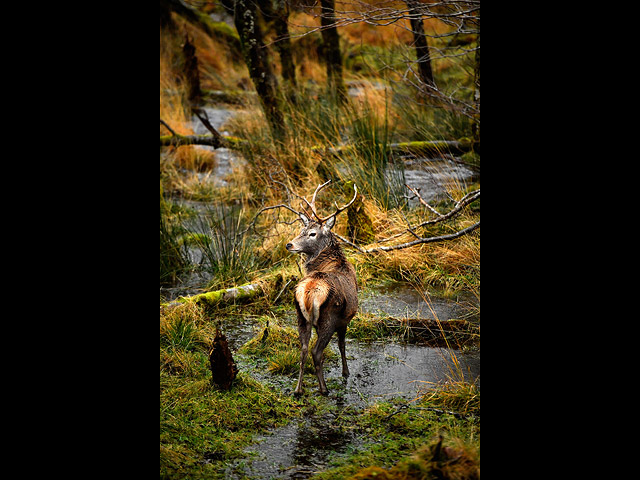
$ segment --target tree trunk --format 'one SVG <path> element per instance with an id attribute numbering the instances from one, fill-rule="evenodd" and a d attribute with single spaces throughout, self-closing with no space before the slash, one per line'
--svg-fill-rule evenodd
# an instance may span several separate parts
<path id="1" fill-rule="evenodd" d="M 284 82 L 287 96 L 292 103 L 296 103 L 297 82 L 289 30 L 288 27 L 288 20 L 290 11 L 287 0 L 267 0 L 261 8 L 264 17 L 268 17 L 273 23 L 273 28 L 276 35 L 274 45 L 279 54 L 282 70 L 282 75 Z"/>
<path id="2" fill-rule="evenodd" d="M 291 42 L 288 27 L 289 8 L 286 1 L 280 1 L 276 12 L 275 25 L 275 31 L 277 36 L 276 43 L 276 47 L 279 53 L 282 67 L 282 74 L 286 87 L 288 97 L 292 102 L 296 103 L 297 82 L 296 78 L 295 65 L 293 59 Z"/>
<path id="3" fill-rule="evenodd" d="M 189 102 L 192 108 L 196 107 L 200 104 L 202 95 L 199 76 L 198 61 L 195 47 L 189 39 L 187 34 L 185 37 L 185 43 L 183 47 L 184 65 L 184 74 L 186 79 Z"/>
<path id="4" fill-rule="evenodd" d="M 254 0 L 235 0 L 234 22 L 241 41 L 243 54 L 249 73 L 259 97 L 273 137 L 275 141 L 283 141 L 285 136 L 284 120 L 279 101 L 277 80 L 271 69 L 267 49 L 264 43 L 262 32 L 259 25 L 256 4 Z"/>
<path id="5" fill-rule="evenodd" d="M 474 115 L 472 126 L 473 139 L 474 143 L 474 149 L 479 152 L 480 138 L 480 33 L 478 33 L 477 40 L 477 45 L 474 70 L 474 101 L 476 112 Z M 475 147 L 477 145 L 477 150 Z"/>
<path id="6" fill-rule="evenodd" d="M 410 11 L 410 22 L 413 35 L 420 80 L 424 85 L 427 92 L 433 91 L 436 87 L 432 68 L 427 38 L 424 32 L 424 27 L 423 18 L 419 9 L 419 3 L 415 0 L 407 0 L 406 3 Z"/>
<path id="7" fill-rule="evenodd" d="M 341 102 L 346 101 L 346 88 L 343 81 L 342 57 L 340 49 L 339 39 L 339 35 L 335 24 L 336 20 L 335 13 L 335 0 L 321 0 L 321 30 L 323 41 L 323 50 L 326 63 L 328 80 L 330 90 L 337 98 Z"/>

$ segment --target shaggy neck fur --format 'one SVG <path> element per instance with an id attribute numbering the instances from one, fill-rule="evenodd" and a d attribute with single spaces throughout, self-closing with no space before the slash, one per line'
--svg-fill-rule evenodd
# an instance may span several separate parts
<path id="1" fill-rule="evenodd" d="M 329 270 L 341 265 L 346 262 L 346 258 L 335 236 L 330 232 L 327 245 L 314 257 L 308 256 L 305 266 L 306 272 Z"/>

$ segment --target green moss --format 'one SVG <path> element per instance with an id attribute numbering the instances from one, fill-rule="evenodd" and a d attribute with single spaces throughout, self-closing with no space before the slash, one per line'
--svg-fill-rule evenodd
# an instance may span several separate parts
<path id="1" fill-rule="evenodd" d="M 182 478 L 224 478 L 225 463 L 241 454 L 243 448 L 260 432 L 283 425 L 292 417 L 300 413 L 301 405 L 290 396 L 285 396 L 256 381 L 241 370 L 230 392 L 222 392 L 211 386 L 207 375 L 187 380 L 181 377 L 163 377 L 161 371 L 160 420 L 160 476 L 171 476 L 179 473 Z"/>

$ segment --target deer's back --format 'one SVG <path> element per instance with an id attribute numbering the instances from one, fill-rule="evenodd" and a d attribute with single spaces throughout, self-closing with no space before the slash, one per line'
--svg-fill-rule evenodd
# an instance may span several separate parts
<path id="1" fill-rule="evenodd" d="M 306 275 L 296 287 L 295 298 L 300 310 L 310 312 L 315 301 L 320 307 L 320 318 L 326 318 L 328 313 L 342 325 L 346 325 L 355 315 L 358 307 L 356 278 L 354 269 L 347 261 L 341 269 L 329 271 L 313 271 Z"/>

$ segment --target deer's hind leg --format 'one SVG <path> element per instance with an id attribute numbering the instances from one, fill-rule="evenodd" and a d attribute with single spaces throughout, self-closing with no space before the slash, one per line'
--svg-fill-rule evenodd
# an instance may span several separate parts
<path id="1" fill-rule="evenodd" d="M 308 352 L 308 348 L 312 330 L 312 326 L 310 322 L 302 321 L 299 318 L 298 326 L 299 338 L 301 346 L 300 366 L 298 382 L 293 395 L 300 396 L 303 392 L 303 381 L 304 367 Z"/>
<path id="2" fill-rule="evenodd" d="M 328 393 L 323 373 L 324 351 L 328 344 L 333 334 L 333 331 L 330 326 L 324 325 L 325 328 L 318 327 L 317 331 L 318 335 L 316 343 L 312 352 L 311 352 L 319 385 L 319 390 L 322 395 L 327 395 Z"/>
<path id="3" fill-rule="evenodd" d="M 347 378 L 350 374 L 347 364 L 345 349 L 345 338 L 347 327 L 343 328 L 338 328 L 337 330 L 338 340 L 338 344 L 341 356 L 342 362 L 342 376 Z"/>

